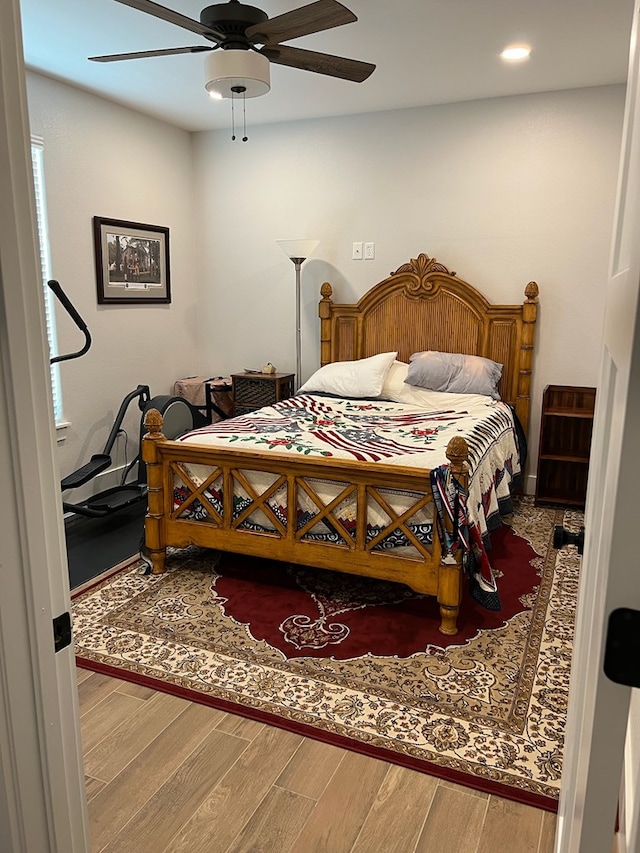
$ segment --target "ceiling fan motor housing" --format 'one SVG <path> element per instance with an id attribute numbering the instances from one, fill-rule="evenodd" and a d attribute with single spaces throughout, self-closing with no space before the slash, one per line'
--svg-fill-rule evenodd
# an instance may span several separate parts
<path id="1" fill-rule="evenodd" d="M 229 2 L 212 5 L 205 8 L 200 13 L 200 23 L 225 36 L 225 40 L 219 45 L 224 49 L 236 49 L 249 48 L 251 43 L 245 35 L 245 30 L 252 26 L 269 21 L 268 15 L 258 8 L 240 3 L 235 0 Z"/>

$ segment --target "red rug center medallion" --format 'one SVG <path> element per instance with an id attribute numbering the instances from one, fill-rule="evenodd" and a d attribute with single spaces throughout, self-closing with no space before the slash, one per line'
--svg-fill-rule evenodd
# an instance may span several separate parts
<path id="1" fill-rule="evenodd" d="M 270 560 L 223 554 L 215 569 L 217 576 L 212 591 L 227 616 L 246 626 L 254 639 L 261 640 L 278 649 L 288 658 L 311 657 L 344 660 L 368 655 L 407 658 L 416 653 L 462 644 L 484 631 L 499 628 L 514 616 L 532 606 L 540 580 L 535 564 L 536 554 L 527 541 L 517 536 L 509 526 L 502 526 L 492 534 L 491 562 L 497 578 L 502 607 L 498 612 L 486 610 L 467 594 L 463 595 L 458 622 L 458 634 L 450 638 L 439 632 L 439 608 L 435 598 L 415 593 L 406 586 L 337 572 L 277 563 Z"/>

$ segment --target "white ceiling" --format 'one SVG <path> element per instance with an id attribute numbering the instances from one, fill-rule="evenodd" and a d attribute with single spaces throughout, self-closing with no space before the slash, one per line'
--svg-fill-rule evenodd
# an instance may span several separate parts
<path id="1" fill-rule="evenodd" d="M 366 82 L 359 84 L 272 64 L 270 93 L 246 102 L 248 125 L 412 107 L 501 96 L 621 83 L 625 81 L 634 0 L 343 0 L 358 17 L 358 22 L 292 41 L 292 45 L 376 63 L 377 68 Z M 208 42 L 196 34 L 110 0 L 21 0 L 25 62 L 29 67 L 192 131 L 230 127 L 230 101 L 213 102 L 204 91 L 204 54 L 188 54 L 104 64 L 87 61 L 87 56 L 203 44 Z M 497 55 L 506 45 L 526 41 L 533 49 L 531 57 L 522 64 L 506 65 Z M 250 0 L 272 17 L 306 4 L 307 0 Z M 205 0 L 164 0 L 162 4 L 197 20 Z"/>

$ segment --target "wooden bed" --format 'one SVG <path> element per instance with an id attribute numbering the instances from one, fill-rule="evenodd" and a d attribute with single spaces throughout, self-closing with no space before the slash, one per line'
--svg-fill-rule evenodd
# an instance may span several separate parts
<path id="1" fill-rule="evenodd" d="M 190 544 L 324 568 L 403 583 L 418 592 L 438 597 L 443 634 L 456 634 L 456 621 L 464 586 L 460 551 L 443 559 L 437 535 L 427 546 L 410 530 L 410 521 L 418 512 L 434 511 L 428 470 L 341 459 L 213 447 L 168 440 L 162 435 L 162 418 L 153 409 L 146 416 L 142 455 L 147 465 L 148 511 L 145 522 L 145 539 L 154 574 L 164 572 L 166 546 L 185 547 Z M 513 405 L 526 433 L 529 421 L 531 372 L 539 286 L 534 281 L 526 285 L 523 305 L 491 305 L 478 291 L 434 259 L 422 253 L 367 292 L 355 305 L 334 304 L 330 284 L 322 284 L 319 312 L 321 323 L 321 363 L 351 361 L 383 352 L 398 351 L 398 360 L 407 361 L 412 353 L 427 350 L 481 355 L 504 365 L 499 391 L 503 400 Z M 317 542 L 308 536 L 313 522 L 297 523 L 298 497 L 301 493 L 317 507 L 317 516 L 339 529 L 340 543 Z M 447 451 L 452 473 L 466 489 L 468 478 L 466 441 L 458 436 L 450 440 Z M 401 531 L 413 545 L 411 558 L 379 547 L 388 531 Z M 355 499 L 357 508 L 355 530 L 347 533 L 333 511 L 345 498 Z M 372 539 L 367 537 L 367 519 L 372 503 L 390 518 L 388 526 Z M 413 504 L 399 514 L 389 504 L 386 495 L 397 488 L 411 493 Z M 246 519 L 258 507 L 270 521 L 271 531 L 246 530 Z M 287 489 L 287 515 L 284 519 L 272 511 L 269 500 L 277 489 Z M 327 502 L 318 493 L 317 482 L 339 484 L 337 497 Z M 238 513 L 233 505 L 234 487 L 241 487 L 252 503 Z M 213 505 L 204 492 L 216 482 L 225 497 L 222 508 Z M 200 521 L 183 517 L 186 506 L 199 502 L 207 516 Z M 189 496 L 179 507 L 174 506 L 174 484 L 176 479 Z M 262 491 L 256 490 L 251 477 L 270 476 L 271 484 Z M 206 466 L 207 476 L 196 479 L 190 473 L 194 466 Z"/>

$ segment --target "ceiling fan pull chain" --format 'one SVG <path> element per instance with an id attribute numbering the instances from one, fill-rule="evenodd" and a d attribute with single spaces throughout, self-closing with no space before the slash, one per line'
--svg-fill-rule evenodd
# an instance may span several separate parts
<path id="1" fill-rule="evenodd" d="M 243 91 L 243 133 L 243 137 L 242 141 L 245 142 L 249 140 L 246 134 L 246 91 Z"/>
<path id="2" fill-rule="evenodd" d="M 236 140 L 235 131 L 235 114 L 234 110 L 235 98 L 236 95 L 242 94 L 243 102 L 243 142 L 246 142 L 248 138 L 246 135 L 246 99 L 245 95 L 246 91 L 246 87 L 242 85 L 235 85 L 231 87 L 232 111 L 232 141 Z"/>
<path id="3" fill-rule="evenodd" d="M 234 109 L 235 99 L 235 90 L 234 92 L 235 87 L 232 87 L 231 101 L 232 113 L 232 133 L 231 140 L 234 142 L 236 138 L 235 133 L 235 113 Z"/>

